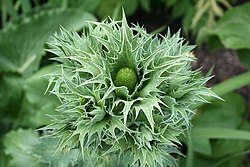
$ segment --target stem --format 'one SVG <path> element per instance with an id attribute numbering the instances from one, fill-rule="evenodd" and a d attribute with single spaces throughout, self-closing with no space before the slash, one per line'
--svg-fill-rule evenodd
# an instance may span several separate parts
<path id="1" fill-rule="evenodd" d="M 190 135 L 187 139 L 187 144 L 188 148 L 187 155 L 186 163 L 185 167 L 193 167 L 194 154 L 193 145 L 192 139 L 192 135 Z"/>

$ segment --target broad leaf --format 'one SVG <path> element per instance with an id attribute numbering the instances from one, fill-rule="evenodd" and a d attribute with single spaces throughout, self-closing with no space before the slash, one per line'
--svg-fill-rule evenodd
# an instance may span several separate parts
<path id="1" fill-rule="evenodd" d="M 56 147 L 58 143 L 58 139 L 56 138 L 41 138 L 39 139 L 40 143 L 38 144 L 33 146 L 32 149 L 32 154 L 35 154 L 38 158 L 39 156 L 40 161 L 44 162 L 49 164 L 49 167 L 67 167 L 76 165 L 81 158 L 79 149 L 74 149 L 66 153 L 56 152 L 57 147 Z"/>
<path id="2" fill-rule="evenodd" d="M 194 147 L 194 151 L 195 151 L 204 155 L 211 155 L 212 151 L 211 145 L 209 139 L 205 138 L 193 138 Z"/>
<path id="3" fill-rule="evenodd" d="M 46 66 L 40 69 L 37 73 L 33 74 L 30 78 L 27 79 L 24 85 L 25 97 L 25 102 L 22 107 L 22 113 L 20 116 L 19 120 L 21 120 L 21 124 L 25 126 L 34 127 L 38 128 L 37 127 L 45 125 L 50 123 L 51 118 L 50 118 L 46 115 L 51 115 L 55 114 L 55 110 L 58 105 L 59 105 L 59 101 L 57 97 L 52 94 L 51 95 L 48 91 L 46 94 L 46 90 L 48 86 L 49 82 L 49 78 L 48 74 L 56 73 L 60 68 L 56 65 L 49 65 L 51 66 Z"/>
<path id="4" fill-rule="evenodd" d="M 73 166 L 81 164 L 80 160 L 81 160 L 80 152 L 78 149 L 74 149 L 66 153 L 62 153 L 60 152 L 56 153 L 56 147 L 58 143 L 58 138 L 39 138 L 38 133 L 33 130 L 28 130 L 20 129 L 16 131 L 12 131 L 7 134 L 4 140 L 5 152 L 7 155 L 11 156 L 12 159 L 10 163 L 11 167 L 22 167 L 26 166 L 37 167 L 66 167 Z"/>
<path id="5" fill-rule="evenodd" d="M 199 127 L 218 127 L 231 128 L 235 128 L 240 125 L 240 124 L 242 120 L 241 116 L 240 116 L 236 113 L 230 111 L 223 108 L 210 108 L 212 109 L 208 110 L 200 115 L 199 118 L 195 119 L 193 122 L 194 126 Z"/>
<path id="6" fill-rule="evenodd" d="M 0 166 L 3 167 L 7 166 L 7 165 L 9 161 L 9 157 L 4 153 L 3 138 L 1 136 L 0 141 L 0 158 L 1 162 L 0 160 Z"/>
<path id="7" fill-rule="evenodd" d="M 36 14 L 29 18 L 25 18 L 21 23 L 15 26 L 14 25 L 10 28 L 2 30 L 0 33 L 0 72 L 7 71 L 18 72 L 16 73 L 25 74 L 26 72 L 29 74 L 34 71 L 38 69 L 41 56 L 44 52 L 44 44 L 48 39 L 61 25 L 65 27 L 72 28 L 78 30 L 86 25 L 86 21 L 95 19 L 92 15 L 81 11 L 72 10 L 68 9 L 54 9 L 42 11 Z"/>
<path id="8" fill-rule="evenodd" d="M 223 158 L 221 157 L 227 156 L 234 153 L 243 151 L 249 148 L 250 147 L 250 143 L 249 141 L 235 140 L 220 140 L 213 142 L 212 149 L 212 156 L 214 157 L 218 157 Z"/>
<path id="9" fill-rule="evenodd" d="M 26 166 L 39 167 L 45 167 L 46 165 L 37 162 L 38 160 L 39 159 L 33 156 L 32 157 L 31 150 L 32 146 L 38 144 L 39 142 L 38 138 L 38 134 L 31 130 L 26 130 L 20 129 L 16 131 L 11 131 L 11 132 L 7 134 L 4 140 L 5 152 L 6 154 L 11 156 L 12 158 L 11 162 L 10 163 L 11 167 L 22 167 Z"/>
<path id="10" fill-rule="evenodd" d="M 126 13 L 126 15 L 132 15 L 136 10 L 138 8 L 139 0 L 128 1 L 124 1 L 108 0 L 102 0 L 98 8 L 97 15 L 101 18 L 105 18 L 109 16 L 112 17 L 117 10 L 120 10 L 121 7 L 123 7 Z M 122 16 L 120 15 L 117 17 L 119 18 Z M 118 13 L 121 14 L 121 13 L 122 12 Z"/>
<path id="11" fill-rule="evenodd" d="M 67 7 L 72 8 L 79 10 L 91 12 L 91 13 L 95 12 L 96 9 L 101 2 L 101 0 L 77 0 L 69 1 L 55 0 L 51 0 L 47 2 L 48 5 L 54 8 L 58 8 L 56 7 L 61 6 L 65 7 L 67 4 Z"/>
<path id="12" fill-rule="evenodd" d="M 232 155 L 236 153 L 243 152 L 245 150 L 249 149 L 250 145 L 250 143 L 249 141 L 239 140 L 234 140 L 228 139 L 226 140 L 217 140 L 212 143 L 213 151 L 213 157 L 227 157 L 231 154 Z M 239 128 L 242 130 L 249 131 L 250 129 L 250 123 L 246 120 L 244 120 L 244 121 Z"/>
<path id="13" fill-rule="evenodd" d="M 2 118 L 2 114 L 7 114 L 11 116 L 12 118 L 18 112 L 21 106 L 21 102 L 23 94 L 22 86 L 24 82 L 23 78 L 17 75 L 4 75 L 0 77 L 0 115 Z"/>
<path id="14" fill-rule="evenodd" d="M 49 82 L 50 75 L 47 74 L 51 74 L 56 73 L 60 70 L 60 68 L 57 64 L 53 65 L 46 66 L 42 68 L 36 73 L 26 80 L 24 88 L 26 95 L 27 98 L 30 103 L 35 105 L 38 107 L 44 106 L 45 105 L 49 103 L 57 102 L 57 97 L 53 96 L 54 95 L 49 95 L 49 92 L 46 92 Z"/>
<path id="15" fill-rule="evenodd" d="M 250 33 L 250 3 L 245 3 L 242 5 L 234 8 L 225 12 L 224 16 L 219 20 L 214 28 L 210 29 L 206 28 L 202 30 L 199 34 L 198 38 L 198 42 L 205 41 L 203 40 L 211 36 L 218 36 L 223 45 L 227 48 L 240 49 L 249 49 L 250 47 L 250 37 L 249 39 Z"/>
<path id="16" fill-rule="evenodd" d="M 242 121 L 242 116 L 244 113 L 246 109 L 245 105 L 245 101 L 243 97 L 237 93 L 231 93 L 227 94 L 222 97 L 225 101 L 217 100 L 216 100 L 211 104 L 206 105 L 202 107 L 196 116 L 193 120 L 193 122 L 194 126 L 205 127 L 216 127 L 235 128 L 239 126 L 239 125 Z"/>
<path id="17" fill-rule="evenodd" d="M 80 9 L 84 11 L 90 11 L 94 12 L 94 11 L 98 6 L 100 4 L 101 0 L 83 0 L 85 1 L 79 0 L 75 0 L 73 1 L 69 1 L 69 5 L 75 8 Z"/>

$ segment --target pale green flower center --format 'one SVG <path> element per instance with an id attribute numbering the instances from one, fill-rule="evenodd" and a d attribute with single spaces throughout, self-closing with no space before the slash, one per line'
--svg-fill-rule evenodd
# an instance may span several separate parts
<path id="1" fill-rule="evenodd" d="M 129 68 L 125 67 L 125 68 L 120 69 L 117 74 L 115 78 L 115 81 L 114 82 L 116 86 L 126 86 L 131 94 L 132 90 L 133 91 L 137 82 L 138 81 L 137 76 L 135 71 Z"/>

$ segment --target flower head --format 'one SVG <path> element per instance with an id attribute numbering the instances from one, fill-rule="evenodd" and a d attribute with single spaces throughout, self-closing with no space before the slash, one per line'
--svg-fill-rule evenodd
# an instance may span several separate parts
<path id="1" fill-rule="evenodd" d="M 111 160 L 115 159 L 112 163 L 125 162 L 130 165 L 146 167 L 161 166 L 176 166 L 176 161 L 172 154 L 178 153 L 176 146 L 178 142 L 177 136 L 183 133 L 190 128 L 190 120 L 195 113 L 190 107 L 197 101 L 205 101 L 203 96 L 217 96 L 209 89 L 204 86 L 208 78 L 199 77 L 199 71 L 191 71 L 192 53 L 193 47 L 186 44 L 179 34 L 160 36 L 149 34 L 142 28 L 138 26 L 129 27 L 124 16 L 121 22 L 111 20 L 100 22 L 89 22 L 89 28 L 81 36 L 76 32 L 70 32 L 62 28 L 60 35 L 55 34 L 54 41 L 50 44 L 51 48 L 49 51 L 57 55 L 56 60 L 60 62 L 61 72 L 52 76 L 50 84 L 54 85 L 51 91 L 61 100 L 61 104 L 58 108 L 58 116 L 54 116 L 53 123 L 45 128 L 52 129 L 52 134 L 60 138 L 58 150 L 66 150 L 74 148 L 81 149 L 83 157 L 96 157 L 93 161 L 102 166 L 110 166 Z"/>

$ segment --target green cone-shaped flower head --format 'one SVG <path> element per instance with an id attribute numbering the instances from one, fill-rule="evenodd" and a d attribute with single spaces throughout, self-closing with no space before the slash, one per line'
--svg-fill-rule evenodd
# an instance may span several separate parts
<path id="1" fill-rule="evenodd" d="M 142 28 L 138 26 L 129 27 L 124 16 L 121 22 L 111 20 L 100 22 L 89 22 L 89 28 L 80 35 L 76 32 L 70 32 L 62 28 L 59 35 L 55 34 L 54 41 L 50 44 L 51 48 L 49 51 L 57 55 L 56 60 L 60 62 L 61 72 L 51 77 L 50 84 L 54 86 L 51 91 L 60 99 L 62 105 L 58 107 L 58 115 L 53 117 L 53 123 L 45 128 L 52 130 L 52 134 L 60 139 L 57 151 L 77 148 L 81 150 L 83 158 L 90 157 L 94 166 L 109 166 L 121 164 L 125 166 L 133 165 L 142 167 L 167 166 L 177 166 L 176 161 L 172 154 L 178 153 L 176 146 L 178 142 L 177 136 L 183 133 L 190 128 L 190 120 L 195 112 L 190 107 L 198 101 L 204 101 L 203 96 L 217 96 L 204 86 L 208 78 L 199 78 L 198 71 L 192 71 L 190 65 L 193 60 L 191 52 L 194 46 L 188 46 L 178 34 L 162 36 L 149 34 Z"/>
<path id="2" fill-rule="evenodd" d="M 114 82 L 116 86 L 126 86 L 128 88 L 129 92 L 132 92 L 134 89 L 137 82 L 138 81 L 136 72 L 133 70 L 126 67 L 121 69 L 117 72 Z"/>

